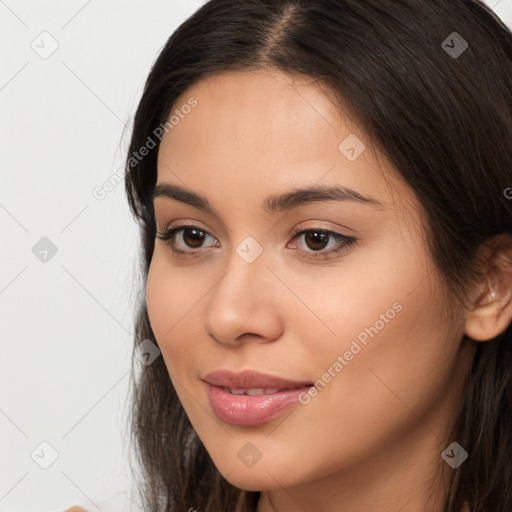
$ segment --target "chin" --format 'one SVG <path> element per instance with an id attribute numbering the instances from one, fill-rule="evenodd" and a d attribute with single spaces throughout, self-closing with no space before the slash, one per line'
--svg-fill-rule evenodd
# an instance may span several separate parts
<path id="1" fill-rule="evenodd" d="M 221 471 L 222 476 L 232 485 L 242 490 L 255 492 L 262 491 L 266 491 L 282 487 L 283 483 L 277 474 L 275 478 L 273 473 L 269 474 L 264 468 L 257 469 L 254 467 L 252 468 L 232 470 L 226 474 Z M 287 482 L 286 485 L 290 485 Z"/>

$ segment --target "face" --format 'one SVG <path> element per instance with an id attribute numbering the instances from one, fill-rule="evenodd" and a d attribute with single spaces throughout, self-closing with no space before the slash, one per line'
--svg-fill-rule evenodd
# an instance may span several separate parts
<path id="1" fill-rule="evenodd" d="M 469 358 L 464 358 L 460 341 L 464 332 L 463 315 L 448 315 L 442 303 L 441 282 L 425 247 L 420 204 L 386 159 L 351 119 L 339 111 L 318 88 L 304 80 L 274 71 L 228 72 L 193 86 L 180 97 L 173 108 L 183 113 L 162 139 L 158 157 L 158 193 L 154 200 L 158 230 L 164 239 L 157 239 L 147 281 L 147 305 L 151 324 L 174 387 L 193 426 L 220 472 L 235 486 L 250 490 L 269 490 L 280 487 L 303 489 L 344 475 L 351 483 L 377 468 L 399 468 L 403 455 L 413 456 L 418 467 L 427 468 L 444 448 L 442 439 L 456 412 L 461 383 Z M 251 396 L 232 394 L 206 382 L 217 369 L 235 373 L 230 388 L 252 388 Z M 244 370 L 258 372 L 290 381 L 240 380 Z M 194 195 L 175 194 L 178 187 L 203 199 L 200 205 Z M 316 191 L 289 195 L 302 188 Z M 182 107 L 195 101 L 193 109 Z"/>

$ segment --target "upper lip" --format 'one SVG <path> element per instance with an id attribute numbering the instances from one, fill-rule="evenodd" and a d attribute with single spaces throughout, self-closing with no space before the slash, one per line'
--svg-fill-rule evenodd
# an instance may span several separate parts
<path id="1" fill-rule="evenodd" d="M 233 389 L 266 388 L 291 389 L 306 386 L 311 386 L 313 383 L 306 381 L 298 381 L 285 379 L 280 377 L 251 370 L 245 370 L 240 372 L 236 372 L 225 369 L 210 372 L 201 379 L 213 385 Z"/>

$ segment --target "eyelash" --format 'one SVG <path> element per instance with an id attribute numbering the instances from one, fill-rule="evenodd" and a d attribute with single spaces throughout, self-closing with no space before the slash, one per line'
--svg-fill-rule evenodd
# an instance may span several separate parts
<path id="1" fill-rule="evenodd" d="M 336 241 L 343 244 L 340 247 L 326 251 L 322 249 L 318 251 L 307 251 L 300 249 L 298 250 L 312 255 L 305 258 L 315 259 L 319 258 L 328 259 L 324 256 L 334 254 L 334 256 L 342 254 L 346 252 L 356 243 L 357 239 L 353 237 L 349 236 L 329 230 L 318 228 L 313 228 L 303 229 L 299 226 L 292 234 L 294 239 L 301 235 L 313 232 L 329 235 Z M 163 232 L 157 231 L 156 238 L 165 242 L 176 256 L 185 258 L 190 257 L 195 257 L 202 251 L 198 250 L 185 251 L 177 248 L 173 241 L 175 235 L 188 229 L 200 231 L 202 233 L 213 238 L 208 232 L 198 226 L 192 225 L 180 225 Z"/>

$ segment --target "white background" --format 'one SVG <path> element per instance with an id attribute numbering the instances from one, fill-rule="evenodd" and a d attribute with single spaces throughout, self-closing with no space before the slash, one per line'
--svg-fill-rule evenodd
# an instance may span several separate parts
<path id="1" fill-rule="evenodd" d="M 142 2 L 115 0 L 74 0 L 58 1 L 0 0 L 1 31 L 0 118 L 1 171 L 0 210 L 2 261 L 0 268 L 1 346 L 0 369 L 0 512 L 60 512 L 77 503 L 91 512 L 126 512 L 139 510 L 129 467 L 127 424 L 128 371 L 132 346 L 133 314 L 138 268 L 138 232 L 127 205 L 122 182 L 100 200 L 92 192 L 120 170 L 127 147 L 132 118 L 149 68 L 172 31 L 204 3 L 200 0 L 153 0 Z M 42 237 L 48 237 L 58 250 L 43 263 L 31 251 Z M 512 28 L 512 0 L 488 0 L 488 4 Z M 59 455 L 47 470 L 35 463 L 51 462 L 51 449 L 39 443 L 47 441 Z M 44 54 L 58 44 L 58 48 L 50 57 Z"/>

